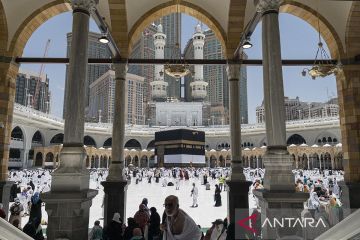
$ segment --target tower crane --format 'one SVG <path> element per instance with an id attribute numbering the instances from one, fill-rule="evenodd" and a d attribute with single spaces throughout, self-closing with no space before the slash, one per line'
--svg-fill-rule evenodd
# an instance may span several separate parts
<path id="1" fill-rule="evenodd" d="M 40 68 L 39 75 L 38 79 L 37 80 L 34 95 L 32 105 L 34 109 L 35 109 L 38 103 L 40 90 L 41 82 L 41 78 L 44 72 L 45 66 L 45 65 L 46 64 L 42 63 Z M 43 58 L 46 58 L 48 54 L 49 47 L 51 42 L 51 39 L 48 39 L 46 43 L 45 49 L 44 51 Z"/>

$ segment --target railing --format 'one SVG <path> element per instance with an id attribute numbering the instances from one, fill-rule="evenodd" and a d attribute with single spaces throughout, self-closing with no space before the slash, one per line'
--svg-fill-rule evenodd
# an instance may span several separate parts
<path id="1" fill-rule="evenodd" d="M 32 240 L 34 239 L 30 237 L 14 226 L 8 222 L 1 218 L 0 219 L 0 232 L 1 234 L 0 239 L 3 240 Z"/>
<path id="2" fill-rule="evenodd" d="M 11 137 L 11 140 L 14 141 L 18 141 L 23 142 L 23 139 L 21 138 L 15 138 Z"/>
<path id="3" fill-rule="evenodd" d="M 22 162 L 22 159 L 20 158 L 9 158 L 9 162 Z"/>
<path id="4" fill-rule="evenodd" d="M 180 128 L 187 128 L 204 131 L 211 135 L 219 135 L 228 134 L 230 130 L 228 125 L 195 126 L 158 126 L 138 125 L 133 125 L 127 124 L 125 129 L 128 134 L 147 135 L 154 132 L 164 130 L 168 130 Z M 63 119 L 50 114 L 47 114 L 37 110 L 15 103 L 14 106 L 14 116 L 18 115 L 23 116 L 30 119 L 37 120 L 41 119 L 42 120 L 49 124 L 53 123 L 59 126 L 63 127 L 64 121 Z M 318 127 L 332 125 L 339 125 L 339 117 L 328 117 L 326 118 L 317 118 L 305 119 L 293 121 L 287 121 L 286 124 L 287 128 L 303 128 Z M 89 131 L 101 131 L 112 132 L 112 123 L 96 123 L 86 122 L 85 125 L 85 129 Z M 263 131 L 265 130 L 265 123 L 257 123 L 255 124 L 242 124 L 241 127 L 243 132 Z"/>

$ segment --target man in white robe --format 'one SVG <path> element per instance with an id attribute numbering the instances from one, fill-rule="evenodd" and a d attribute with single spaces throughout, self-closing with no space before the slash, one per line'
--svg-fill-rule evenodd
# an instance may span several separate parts
<path id="1" fill-rule="evenodd" d="M 173 195 L 169 195 L 165 200 L 165 209 L 166 217 L 165 222 L 162 228 L 164 231 L 163 236 L 163 240 L 200 240 L 201 236 L 201 232 L 199 228 L 192 218 L 186 213 L 181 209 L 179 207 L 179 201 L 177 197 Z"/>

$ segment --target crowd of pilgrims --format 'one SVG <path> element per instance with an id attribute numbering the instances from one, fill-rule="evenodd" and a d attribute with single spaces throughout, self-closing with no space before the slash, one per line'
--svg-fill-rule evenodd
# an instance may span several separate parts
<path id="1" fill-rule="evenodd" d="M 148 199 L 144 198 L 139 205 L 139 209 L 134 216 L 127 219 L 127 225 L 123 221 L 119 213 L 115 213 L 110 223 L 104 228 L 100 226 L 100 221 L 95 221 L 94 225 L 89 233 L 89 239 L 100 239 L 107 240 L 118 239 L 125 240 L 146 239 L 150 240 L 163 239 L 169 240 L 174 239 L 198 239 L 217 240 L 234 239 L 234 226 L 228 225 L 226 219 L 215 219 L 205 234 L 201 232 L 201 228 L 185 211 L 181 209 L 179 201 L 176 196 L 171 195 L 165 198 L 164 205 L 165 209 L 161 217 L 155 207 L 149 207 Z M 0 204 L 0 216 L 21 230 L 22 222 L 28 215 L 28 221 L 22 229 L 27 234 L 35 239 L 44 239 L 42 226 L 47 224 L 43 218 L 41 208 L 44 204 L 40 197 L 40 193 L 50 191 L 51 185 L 51 170 L 39 169 L 9 171 L 9 180 L 14 182 L 10 192 L 10 200 L 9 219 Z M 316 219 L 321 218 L 329 226 L 333 226 L 342 219 L 342 205 L 339 199 L 341 195 L 341 189 L 337 182 L 343 179 L 343 171 L 319 170 L 294 170 L 295 182 L 295 191 L 310 193 L 310 197 L 305 204 L 305 209 Z M 154 182 L 159 184 L 163 187 L 175 186 L 178 191 L 180 187 L 180 181 L 193 181 L 193 186 L 191 192 L 193 203 L 192 207 L 198 207 L 198 187 L 194 180 L 210 190 L 210 182 L 215 183 L 214 202 L 214 207 L 221 206 L 221 192 L 227 190 L 226 182 L 231 174 L 230 168 L 219 168 L 215 169 L 203 168 L 174 168 L 170 169 L 160 168 L 139 168 L 131 169 L 125 168 L 122 175 L 131 183 L 131 178 L 135 179 L 134 183 L 137 184 L 141 181 L 146 181 L 150 184 Z M 245 168 L 244 173 L 247 180 L 253 182 L 249 190 L 249 198 L 253 200 L 255 207 L 254 211 L 261 211 L 257 199 L 253 193 L 254 190 L 263 188 L 264 169 L 255 169 Z M 106 179 L 108 173 L 107 169 L 90 169 L 90 179 L 95 182 L 96 188 L 100 189 L 100 183 Z"/>

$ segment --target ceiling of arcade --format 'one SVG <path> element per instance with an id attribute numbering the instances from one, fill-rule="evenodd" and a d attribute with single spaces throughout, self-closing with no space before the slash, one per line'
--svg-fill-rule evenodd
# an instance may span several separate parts
<path id="1" fill-rule="evenodd" d="M 247 24 L 253 17 L 255 13 L 254 0 L 180 0 L 180 11 L 181 11 L 198 18 L 213 29 L 226 46 L 229 57 L 234 52 L 239 43 L 241 34 Z M 146 25 L 143 23 L 150 23 L 162 16 L 176 11 L 175 5 L 178 0 L 99 0 L 98 10 L 110 27 L 113 36 L 123 53 L 129 44 L 133 42 L 132 36 L 137 36 L 143 29 Z M 5 15 L 8 35 L 7 40 L 7 47 L 9 48 L 16 37 L 20 37 L 23 28 L 26 33 L 26 39 L 30 37 L 33 31 L 44 22 L 50 18 L 62 12 L 70 10 L 69 0 L 1 0 L 3 11 L 2 15 Z M 328 44 L 332 45 L 331 38 L 345 46 L 345 34 L 348 21 L 348 17 L 353 3 L 352 1 L 308 0 L 285 0 L 285 4 L 281 9 L 281 11 L 293 14 L 316 26 L 316 14 L 314 18 L 314 14 L 318 10 L 322 22 L 330 27 L 329 31 L 324 30 L 324 37 Z M 47 16 L 43 15 L 36 20 L 35 27 L 29 26 L 29 17 L 33 18 L 45 10 L 47 10 Z"/>

